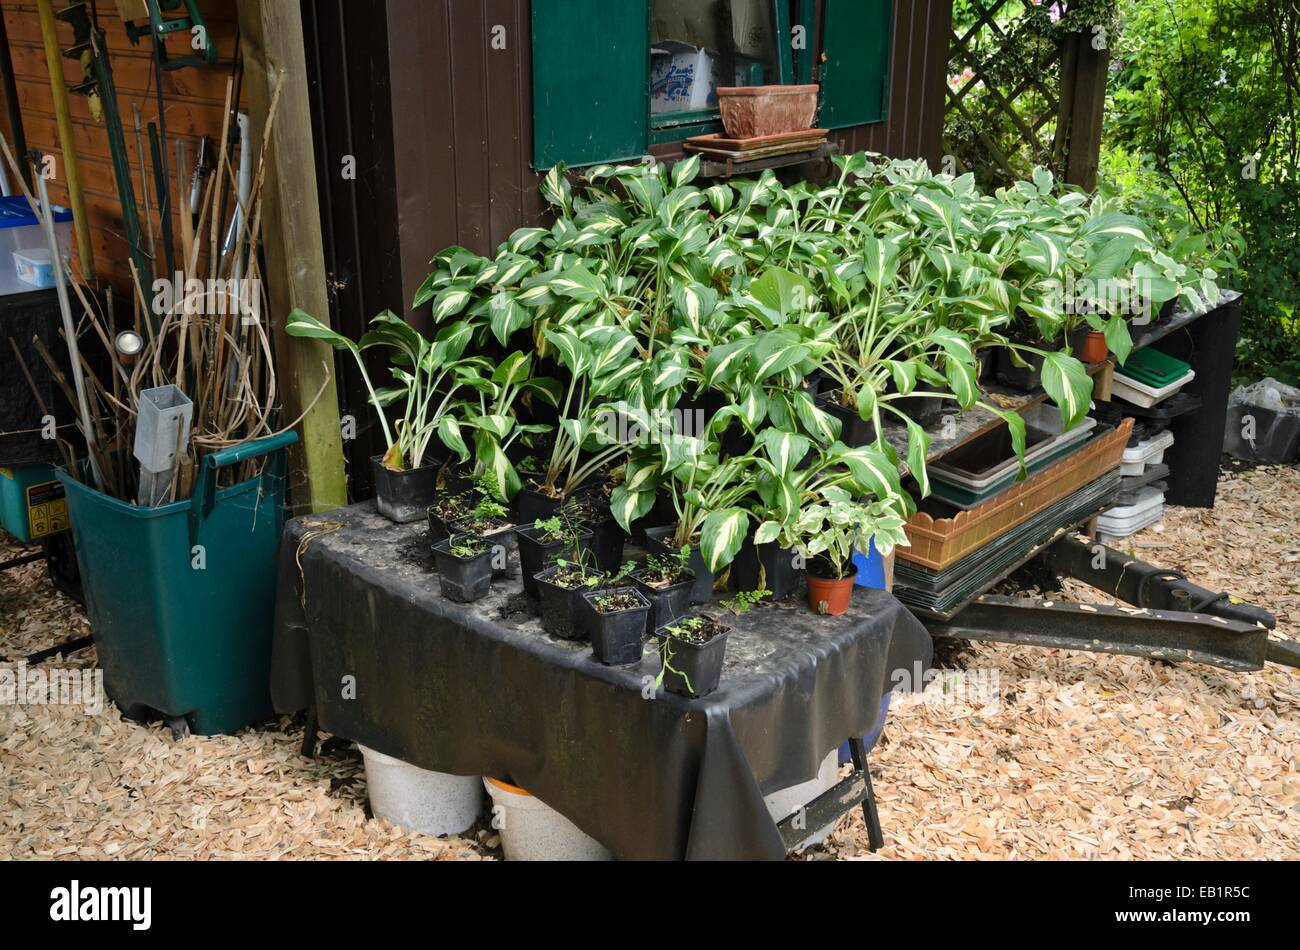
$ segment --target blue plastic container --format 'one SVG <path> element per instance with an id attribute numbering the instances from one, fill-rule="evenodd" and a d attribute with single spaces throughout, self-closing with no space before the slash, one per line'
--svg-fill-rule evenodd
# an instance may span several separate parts
<path id="1" fill-rule="evenodd" d="M 872 541 L 866 554 L 855 552 L 853 562 L 859 568 L 855 586 L 882 590 L 887 589 L 885 563 L 884 559 Z M 864 737 L 864 745 L 868 754 L 875 747 L 883 731 L 892 694 L 891 690 L 885 693 L 873 729 Z M 841 746 L 839 752 L 839 761 L 842 766 L 852 760 L 847 740 Z"/>

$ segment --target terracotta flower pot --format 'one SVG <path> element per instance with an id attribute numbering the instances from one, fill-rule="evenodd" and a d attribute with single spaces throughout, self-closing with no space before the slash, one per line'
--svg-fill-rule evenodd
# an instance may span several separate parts
<path id="1" fill-rule="evenodd" d="M 1096 331 L 1089 331 L 1079 353 L 1079 359 L 1083 362 L 1089 364 L 1101 363 L 1106 360 L 1109 350 L 1103 333 Z"/>
<path id="2" fill-rule="evenodd" d="M 807 579 L 808 603 L 813 610 L 826 616 L 839 616 L 847 613 L 851 602 L 855 581 L 854 576 L 838 579 L 820 578 L 809 572 Z"/>
<path id="3" fill-rule="evenodd" d="M 729 137 L 740 139 L 802 131 L 812 127 L 817 105 L 818 85 L 773 85 L 742 87 L 718 87 L 717 92 L 723 124 Z"/>

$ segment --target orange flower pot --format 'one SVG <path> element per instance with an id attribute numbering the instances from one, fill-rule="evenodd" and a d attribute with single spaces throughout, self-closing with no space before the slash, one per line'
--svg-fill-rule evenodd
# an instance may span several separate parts
<path id="1" fill-rule="evenodd" d="M 810 573 L 807 576 L 808 605 L 815 611 L 825 616 L 839 616 L 845 614 L 849 608 L 855 584 L 854 576 L 836 580 L 817 577 Z"/>
<path id="2" fill-rule="evenodd" d="M 1083 363 L 1092 364 L 1104 362 L 1109 354 L 1108 347 L 1103 333 L 1089 330 L 1078 357 Z"/>

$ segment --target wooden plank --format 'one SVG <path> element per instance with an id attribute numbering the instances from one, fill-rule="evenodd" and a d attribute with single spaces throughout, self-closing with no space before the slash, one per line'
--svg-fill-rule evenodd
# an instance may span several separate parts
<path id="1" fill-rule="evenodd" d="M 297 3 L 263 3 L 256 0 L 239 0 L 238 11 L 244 46 L 253 142 L 262 142 L 273 95 L 279 87 L 279 103 L 267 150 L 262 229 L 272 329 L 276 352 L 277 374 L 284 397 L 285 414 L 290 420 L 302 416 L 301 439 L 292 455 L 290 478 L 296 512 L 319 512 L 346 505 L 347 497 L 332 349 L 321 341 L 293 338 L 284 333 L 284 320 L 291 309 L 298 306 L 322 320 L 330 319 L 325 274 L 301 13 Z"/>

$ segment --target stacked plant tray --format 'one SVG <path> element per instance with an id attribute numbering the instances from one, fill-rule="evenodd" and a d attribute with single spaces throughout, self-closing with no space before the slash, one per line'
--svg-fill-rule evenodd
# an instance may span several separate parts
<path id="1" fill-rule="evenodd" d="M 1137 490 L 1130 504 L 1123 504 L 1109 509 L 1097 518 L 1097 539 L 1104 542 L 1122 540 L 1157 522 L 1163 517 L 1164 505 L 1164 492 L 1159 488 L 1153 485 Z"/>
<path id="2" fill-rule="evenodd" d="M 916 613 L 947 619 L 971 599 L 988 589 L 1068 530 L 1087 520 L 1116 496 L 1120 480 L 1119 472 L 1113 467 L 1097 478 L 1043 508 L 1031 517 L 975 550 L 938 570 L 931 570 L 906 560 L 905 549 L 900 549 L 895 575 L 894 595 Z"/>
<path id="3" fill-rule="evenodd" d="M 936 517 L 926 512 L 919 512 L 906 524 L 910 547 L 897 549 L 899 561 L 937 572 L 948 568 L 970 553 L 978 551 L 1075 492 L 1113 471 L 1117 479 L 1123 453 L 1132 431 L 1133 420 L 1127 419 L 1114 429 L 1098 426 L 1096 436 L 1063 458 L 1019 484 L 968 510 L 959 511 L 951 517 Z"/>
<path id="4" fill-rule="evenodd" d="M 1142 408 L 1151 408 L 1171 397 L 1196 377 L 1189 364 L 1151 348 L 1146 348 L 1133 353 L 1123 367 L 1117 368 L 1113 375 L 1112 394 Z"/>

